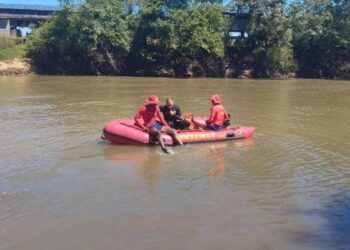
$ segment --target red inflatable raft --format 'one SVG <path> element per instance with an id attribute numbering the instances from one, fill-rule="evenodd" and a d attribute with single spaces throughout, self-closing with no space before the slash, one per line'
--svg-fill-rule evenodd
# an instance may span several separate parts
<path id="1" fill-rule="evenodd" d="M 154 138 L 147 133 L 138 128 L 134 126 L 134 120 L 130 119 L 122 119 L 118 120 L 114 120 L 109 122 L 104 126 L 102 138 L 110 141 L 114 143 L 126 145 L 137 145 L 154 144 Z M 238 126 L 240 127 L 229 127 L 225 129 L 219 131 L 203 130 L 185 130 L 177 132 L 179 137 L 183 143 L 190 143 L 207 142 L 227 140 L 238 139 L 242 139 L 250 137 L 255 131 L 255 127 Z M 172 145 L 173 143 L 172 137 L 164 133 L 162 136 L 166 145 Z M 204 120 L 206 118 L 201 118 Z"/>

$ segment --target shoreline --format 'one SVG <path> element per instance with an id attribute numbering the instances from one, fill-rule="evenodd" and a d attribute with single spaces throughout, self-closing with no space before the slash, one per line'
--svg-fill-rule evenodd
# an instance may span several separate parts
<path id="1" fill-rule="evenodd" d="M 35 74 L 31 69 L 30 63 L 29 63 L 27 59 L 18 58 L 14 58 L 16 59 L 4 61 L 0 61 L 0 75 L 3 76 L 21 76 L 26 75 Z"/>
<path id="2" fill-rule="evenodd" d="M 29 59 L 23 58 L 16 58 L 12 60 L 0 61 L 0 76 L 19 76 L 36 75 L 40 76 L 41 75 L 47 75 L 45 74 L 39 74 L 34 71 L 29 63 Z M 160 75 L 149 76 L 135 75 L 69 75 L 53 74 L 49 76 L 99 76 L 103 77 L 107 76 L 124 77 L 146 77 L 159 78 L 182 79 L 186 79 L 207 78 L 230 79 L 239 79 L 244 80 L 242 79 L 253 80 L 283 80 L 304 79 L 308 78 L 298 77 L 294 75 L 290 76 L 279 76 L 267 78 L 258 78 L 252 77 L 248 74 L 243 74 L 238 77 L 228 77 L 230 76 L 222 77 L 216 77 L 200 76 L 192 77 L 194 76 L 186 77 L 176 77 Z M 349 81 L 350 79 L 344 78 L 311 78 L 309 79 L 330 80 L 342 80 Z"/>

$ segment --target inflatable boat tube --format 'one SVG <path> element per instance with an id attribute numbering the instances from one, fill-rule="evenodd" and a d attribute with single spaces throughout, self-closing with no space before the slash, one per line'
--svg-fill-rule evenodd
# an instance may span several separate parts
<path id="1" fill-rule="evenodd" d="M 125 145 L 146 145 L 155 143 L 155 139 L 146 132 L 135 126 L 134 125 L 134 119 L 117 119 L 109 122 L 105 124 L 103 131 L 102 138 L 110 141 L 114 143 Z M 240 126 L 235 127 L 229 127 L 219 131 L 203 130 L 180 130 L 176 132 L 183 143 L 189 143 L 208 142 L 228 140 L 238 139 L 242 139 L 250 137 L 255 131 L 255 127 Z M 173 143 L 172 137 L 166 134 L 162 134 L 162 137 L 166 145 L 172 145 Z M 200 119 L 205 120 L 205 117 Z"/>

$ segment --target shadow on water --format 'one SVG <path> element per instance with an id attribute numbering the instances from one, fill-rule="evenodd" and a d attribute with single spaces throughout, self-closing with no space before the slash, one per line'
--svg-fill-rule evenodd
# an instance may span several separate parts
<path id="1" fill-rule="evenodd" d="M 322 200 L 317 208 L 309 209 L 301 213 L 302 219 L 307 222 L 310 222 L 318 224 L 317 228 L 308 232 L 294 233 L 295 238 L 293 239 L 300 244 L 305 244 L 317 249 L 350 249 L 350 191 L 347 191 L 345 194 L 337 195 L 323 201 Z"/>

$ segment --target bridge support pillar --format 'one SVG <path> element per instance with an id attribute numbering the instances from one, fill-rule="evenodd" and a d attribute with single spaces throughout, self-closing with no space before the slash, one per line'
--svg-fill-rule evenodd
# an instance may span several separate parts
<path id="1" fill-rule="evenodd" d="M 1 36 L 5 36 L 10 37 L 11 35 L 10 23 L 10 19 L 8 18 L 1 18 L 0 21 L 0 34 Z"/>

